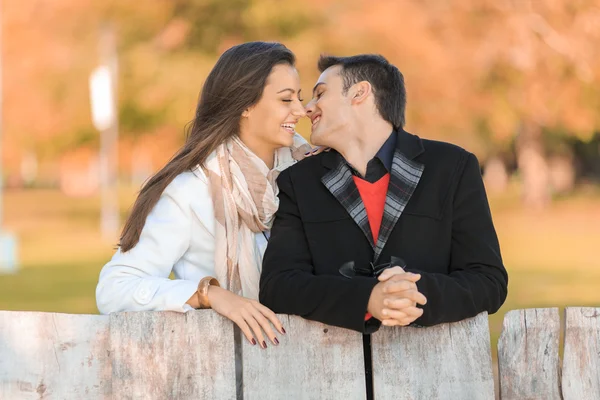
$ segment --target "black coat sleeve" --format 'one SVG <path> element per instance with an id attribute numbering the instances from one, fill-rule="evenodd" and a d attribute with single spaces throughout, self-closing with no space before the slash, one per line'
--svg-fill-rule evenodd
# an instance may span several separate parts
<path id="1" fill-rule="evenodd" d="M 424 314 L 414 322 L 425 327 L 441 323 L 454 322 L 474 316 L 484 311 L 494 313 L 500 308 L 507 296 L 508 275 L 503 265 L 497 236 L 494 228 L 487 198 L 477 159 L 473 154 L 466 153 L 464 167 L 459 178 L 452 205 L 452 236 L 449 274 L 429 273 L 425 272 L 417 266 L 407 266 L 406 271 L 419 273 L 423 276 L 417 284 L 418 290 L 426 296 L 429 302 L 423 307 Z"/>
<path id="2" fill-rule="evenodd" d="M 364 320 L 370 295 L 377 282 L 376 278 L 357 277 L 350 280 L 342 276 L 326 275 L 315 275 L 310 251 L 298 208 L 289 170 L 284 170 L 278 178 L 279 194 L 280 202 L 263 262 L 263 267 L 261 275 L 259 301 L 276 313 L 293 314 L 309 319 L 362 332 L 368 332 L 371 324 L 365 324 Z"/>

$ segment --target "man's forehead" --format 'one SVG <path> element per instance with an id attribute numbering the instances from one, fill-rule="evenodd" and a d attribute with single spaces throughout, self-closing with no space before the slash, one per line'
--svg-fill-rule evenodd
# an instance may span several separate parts
<path id="1" fill-rule="evenodd" d="M 329 68 L 322 72 L 315 85 L 313 88 L 313 96 L 317 88 L 322 85 L 335 86 L 338 84 L 336 81 L 341 81 L 341 77 L 340 72 L 342 67 L 340 65 L 336 65 Z"/>
<path id="2" fill-rule="evenodd" d="M 337 78 L 339 79 L 340 77 L 340 73 L 342 66 L 338 65 L 334 65 L 334 66 L 328 68 L 324 71 L 323 71 L 318 79 L 317 84 L 322 83 L 329 83 Z"/>

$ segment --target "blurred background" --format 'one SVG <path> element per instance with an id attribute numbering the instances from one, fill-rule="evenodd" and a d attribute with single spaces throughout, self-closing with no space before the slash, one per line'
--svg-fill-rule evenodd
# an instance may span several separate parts
<path id="1" fill-rule="evenodd" d="M 475 153 L 480 161 L 505 262 L 510 275 L 508 299 L 500 312 L 490 318 L 493 341 L 498 339 L 504 314 L 511 309 L 536 307 L 599 306 L 600 298 L 600 1 L 570 0 L 527 1 L 437 0 L 306 0 L 301 2 L 274 0 L 148 0 L 141 2 L 76 0 L 3 1 L 0 7 L 2 92 L 1 135 L 1 174 L 4 184 L 1 205 L 0 309 L 97 314 L 94 291 L 100 269 L 112 256 L 120 229 L 142 183 L 171 157 L 184 140 L 185 126 L 192 118 L 202 83 L 219 55 L 230 46 L 250 39 L 283 41 L 296 54 L 304 92 L 309 93 L 318 75 L 316 63 L 319 54 L 382 53 L 404 73 L 408 91 L 407 130 L 423 137 L 453 142 Z M 307 121 L 297 128 L 307 138 L 310 133 Z"/>

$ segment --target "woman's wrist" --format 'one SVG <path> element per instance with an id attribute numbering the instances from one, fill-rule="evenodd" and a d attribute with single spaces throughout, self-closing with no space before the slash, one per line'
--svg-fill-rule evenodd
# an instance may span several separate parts
<path id="1" fill-rule="evenodd" d="M 210 285 L 207 292 L 208 300 L 212 308 L 216 299 L 216 295 L 221 291 L 226 290 L 221 287 L 216 285 Z"/>

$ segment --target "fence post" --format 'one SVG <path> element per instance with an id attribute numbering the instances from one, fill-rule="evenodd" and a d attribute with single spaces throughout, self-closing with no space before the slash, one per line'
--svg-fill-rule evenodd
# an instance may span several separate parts
<path id="1" fill-rule="evenodd" d="M 557 307 L 548 309 L 533 309 L 509 311 L 505 316 L 501 335 L 498 345 L 498 353 L 500 384 L 500 399 L 505 400 L 538 399 L 551 400 L 561 400 L 559 380 L 559 349 L 560 319 Z"/>
<path id="2" fill-rule="evenodd" d="M 390 328 L 382 327 L 372 338 L 372 345 L 374 396 L 378 399 L 494 399 L 494 388 L 489 331 L 487 313 L 481 313 L 476 317 L 452 324 L 444 324 L 428 328 Z"/>
<path id="3" fill-rule="evenodd" d="M 107 353 L 109 330 L 109 317 L 96 315 L 78 315 L 32 312 L 0 311 L 0 399 L 17 399 L 22 400 L 46 398 L 67 399 L 103 399 L 109 397 L 111 381 L 110 366 Z"/>
<path id="4" fill-rule="evenodd" d="M 185 313 L 165 312 L 134 312 L 110 314 L 110 347 L 112 371 L 112 399 L 235 399 L 236 388 L 233 325 L 230 321 L 210 309 Z"/>
<path id="5" fill-rule="evenodd" d="M 600 308 L 567 308 L 565 312 L 566 318 L 565 341 L 562 383 L 564 400 L 595 399 L 600 399 Z"/>
<path id="6" fill-rule="evenodd" d="M 354 400 L 365 399 L 366 395 L 362 338 L 360 333 L 315 322 L 306 320 L 296 316 L 278 315 L 288 334 L 278 336 L 281 345 L 268 344 L 268 349 L 261 349 L 259 345 L 253 346 L 242 337 L 243 387 L 244 400 L 317 399 L 333 399 Z"/>

